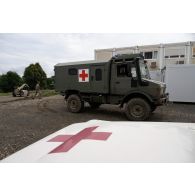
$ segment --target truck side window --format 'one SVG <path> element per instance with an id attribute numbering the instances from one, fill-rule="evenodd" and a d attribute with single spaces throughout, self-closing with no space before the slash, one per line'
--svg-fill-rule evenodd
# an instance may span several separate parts
<path id="1" fill-rule="evenodd" d="M 75 68 L 70 68 L 72 69 L 68 69 L 68 74 L 71 75 L 77 75 L 77 69 Z"/>
<path id="2" fill-rule="evenodd" d="M 98 81 L 102 80 L 102 69 L 96 69 L 95 72 L 95 77 L 96 81 Z"/>
<path id="3" fill-rule="evenodd" d="M 126 77 L 127 75 L 127 71 L 128 73 L 127 68 L 127 64 L 119 64 L 121 65 L 117 65 L 117 77 Z"/>

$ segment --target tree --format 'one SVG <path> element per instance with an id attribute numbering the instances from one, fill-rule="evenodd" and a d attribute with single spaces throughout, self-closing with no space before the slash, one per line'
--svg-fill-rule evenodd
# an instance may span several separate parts
<path id="1" fill-rule="evenodd" d="M 54 76 L 53 76 L 49 78 L 47 78 L 47 88 L 50 89 L 54 89 Z"/>
<path id="2" fill-rule="evenodd" d="M 27 67 L 25 68 L 24 75 L 23 77 L 25 82 L 28 84 L 31 89 L 34 89 L 37 82 L 39 81 L 42 88 L 46 88 L 47 86 L 47 78 L 46 74 L 39 63 L 34 63 L 36 64 L 31 64 Z"/>
<path id="3" fill-rule="evenodd" d="M 1 75 L 0 80 L 0 90 L 4 92 L 9 92 L 13 91 L 14 87 L 18 86 L 22 84 L 22 78 L 15 72 L 9 71 L 5 74 Z"/>

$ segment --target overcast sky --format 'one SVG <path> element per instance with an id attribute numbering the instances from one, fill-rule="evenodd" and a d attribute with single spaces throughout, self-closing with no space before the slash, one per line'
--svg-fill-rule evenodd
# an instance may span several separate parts
<path id="1" fill-rule="evenodd" d="M 125 34 L 6 34 L 0 33 L 0 74 L 5 73 L 10 70 L 19 73 L 22 77 L 25 67 L 32 63 L 39 62 L 49 77 L 53 75 L 54 65 L 60 62 L 64 62 L 82 60 L 90 60 L 94 59 L 94 49 L 99 49 L 117 47 L 126 47 L 131 46 L 152 44 L 167 43 L 176 42 L 195 41 L 195 34 L 131 34 L 133 33 Z"/>

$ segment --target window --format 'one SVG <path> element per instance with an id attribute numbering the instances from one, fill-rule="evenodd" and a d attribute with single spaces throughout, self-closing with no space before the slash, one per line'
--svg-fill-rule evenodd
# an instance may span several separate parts
<path id="1" fill-rule="evenodd" d="M 170 58 L 179 58 L 179 55 L 171 55 Z"/>
<path id="2" fill-rule="evenodd" d="M 121 64 L 117 66 L 117 77 L 123 77 L 127 76 L 127 64 Z"/>
<path id="3" fill-rule="evenodd" d="M 177 60 L 176 64 L 184 64 L 184 61 L 182 60 L 178 61 Z"/>
<path id="4" fill-rule="evenodd" d="M 147 59 L 152 59 L 153 55 L 153 52 L 145 52 L 144 54 L 144 58 Z"/>
<path id="5" fill-rule="evenodd" d="M 144 56 L 145 59 L 157 59 L 158 57 L 158 51 L 149 51 L 145 52 L 140 52 L 141 55 Z"/>
<path id="6" fill-rule="evenodd" d="M 102 70 L 100 69 L 96 69 L 95 71 L 95 75 L 96 81 L 101 81 L 102 79 Z"/>
<path id="7" fill-rule="evenodd" d="M 157 59 L 158 55 L 158 51 L 154 51 L 153 55 L 153 59 Z"/>
<path id="8" fill-rule="evenodd" d="M 68 69 L 68 74 L 71 75 L 77 75 L 77 69 L 75 68 L 70 68 L 72 69 Z"/>
<path id="9" fill-rule="evenodd" d="M 184 58 L 186 56 L 184 55 L 173 55 L 169 56 L 165 56 L 165 58 Z"/>

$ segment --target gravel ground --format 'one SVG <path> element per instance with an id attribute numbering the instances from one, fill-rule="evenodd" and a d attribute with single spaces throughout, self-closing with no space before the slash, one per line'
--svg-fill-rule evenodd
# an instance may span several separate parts
<path id="1" fill-rule="evenodd" d="M 127 120 L 121 109 L 116 106 L 106 105 L 102 105 L 98 110 L 94 110 L 87 106 L 85 110 L 82 114 L 77 114 L 69 113 L 67 110 L 62 96 L 58 95 L 55 96 L 47 97 L 40 100 L 38 99 L 33 100 L 31 99 L 18 98 L 16 99 L 10 98 L 6 100 L 0 98 L 0 160 L 13 153 L 23 148 L 48 135 L 60 129 L 73 123 L 84 122 L 93 119 L 105 120 L 114 121 L 125 121 Z M 161 121 L 172 122 L 195 122 L 195 104 L 183 104 L 179 103 L 171 104 L 171 103 L 166 106 L 162 106 L 157 108 L 148 121 L 156 121 L 163 122 Z"/>

